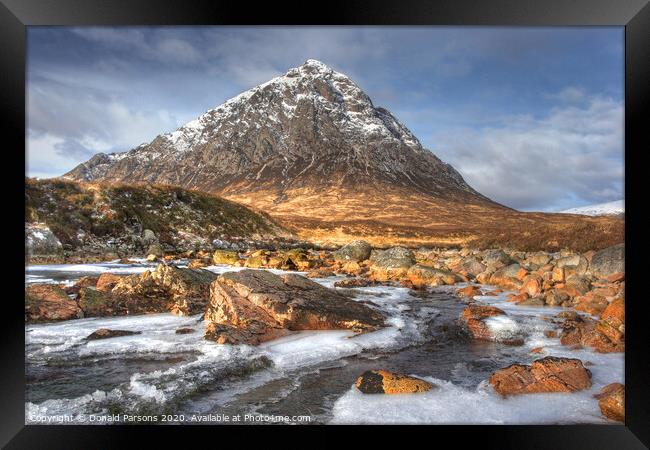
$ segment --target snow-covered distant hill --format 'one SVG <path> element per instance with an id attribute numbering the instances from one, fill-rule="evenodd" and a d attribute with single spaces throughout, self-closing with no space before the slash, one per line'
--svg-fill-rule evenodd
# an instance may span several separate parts
<path id="1" fill-rule="evenodd" d="M 559 211 L 560 213 L 577 214 L 593 216 L 608 215 L 614 215 L 623 214 L 625 210 L 624 207 L 624 200 L 619 200 L 615 201 L 591 205 Z"/>

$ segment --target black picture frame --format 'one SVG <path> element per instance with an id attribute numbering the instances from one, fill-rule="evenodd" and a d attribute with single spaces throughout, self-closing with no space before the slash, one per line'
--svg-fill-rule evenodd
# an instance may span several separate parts
<path id="1" fill-rule="evenodd" d="M 265 4 L 228 1 L 185 1 L 140 0 L 120 1 L 84 0 L 0 0 L 0 95 L 4 148 L 2 177 L 5 209 L 5 243 L 11 243 L 8 261 L 24 256 L 23 225 L 19 215 L 24 177 L 25 113 L 25 70 L 26 26 L 41 25 L 230 25 L 234 24 L 375 25 L 625 26 L 625 141 L 626 263 L 627 309 L 625 368 L 626 396 L 626 425 L 504 426 L 437 426 L 434 430 L 426 426 L 408 427 L 407 433 L 414 437 L 412 445 L 441 445 L 447 438 L 458 442 L 470 440 L 481 448 L 490 447 L 506 448 L 603 449 L 643 448 L 650 445 L 650 399 L 647 388 L 650 380 L 649 337 L 643 306 L 648 300 L 642 293 L 642 258 L 644 254 L 642 187 L 645 171 L 641 162 L 644 152 L 650 148 L 646 130 L 650 107 L 650 7 L 647 0 L 540 0 L 371 1 L 331 0 L 317 8 L 307 3 L 292 1 Z M 187 444 L 188 437 L 205 437 L 210 446 L 225 445 L 224 434 L 209 426 L 192 428 L 163 426 L 113 427 L 71 426 L 24 426 L 24 322 L 21 317 L 24 271 L 12 262 L 5 267 L 5 286 L 11 293 L 4 298 L 2 335 L 0 443 L 8 448 L 101 448 L 124 447 L 144 438 L 150 447 L 155 439 L 171 444 L 176 439 Z M 316 441 L 291 438 L 302 445 L 338 445 L 347 441 L 359 445 L 373 445 L 367 438 L 342 438 L 335 427 L 297 427 L 301 430 L 318 428 L 336 431 Z M 257 427 L 252 434 L 247 427 L 228 428 L 228 435 L 243 445 L 251 434 L 263 436 L 289 427 Z M 360 427 L 373 437 L 395 436 L 395 427 Z"/>

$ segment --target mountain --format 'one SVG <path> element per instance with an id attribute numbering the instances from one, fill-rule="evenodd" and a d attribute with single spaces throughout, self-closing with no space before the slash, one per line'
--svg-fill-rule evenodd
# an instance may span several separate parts
<path id="1" fill-rule="evenodd" d="M 621 215 L 625 213 L 624 200 L 615 201 L 597 204 L 563 210 L 561 213 L 586 215 L 591 216 L 614 215 Z"/>
<path id="2" fill-rule="evenodd" d="M 134 186 L 119 184 L 80 183 L 60 180 L 42 180 L 26 179 L 25 190 L 25 220 L 28 245 L 30 236 L 35 243 L 49 235 L 61 249 L 87 256 L 95 254 L 99 255 L 111 252 L 118 254 L 146 254 L 150 241 L 154 240 L 165 248 L 181 251 L 191 250 L 197 247 L 210 248 L 212 241 L 217 239 L 232 241 L 290 239 L 292 235 L 268 216 L 254 212 L 242 205 L 218 197 L 214 195 L 166 186 Z"/>
<path id="3" fill-rule="evenodd" d="M 366 93 L 348 77 L 315 60 L 307 60 L 303 65 L 235 97 L 170 133 L 161 134 L 150 142 L 123 153 L 98 154 L 64 175 L 71 180 L 170 184 L 217 194 L 270 214 L 303 238 L 322 243 L 342 243 L 361 236 L 378 245 L 396 243 L 415 245 L 422 243 L 449 244 L 464 243 L 498 231 L 510 236 L 520 228 L 522 214 L 490 200 L 470 187 L 456 170 L 425 149 L 414 135 L 386 109 L 375 106 Z M 527 214 L 528 221 L 546 227 L 548 222 L 569 224 L 565 218 Z M 541 231 L 537 236 L 550 235 Z"/>

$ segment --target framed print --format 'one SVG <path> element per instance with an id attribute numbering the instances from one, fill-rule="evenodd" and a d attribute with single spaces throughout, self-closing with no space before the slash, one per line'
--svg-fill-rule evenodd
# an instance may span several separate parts
<path id="1" fill-rule="evenodd" d="M 6 208 L 14 251 L 25 258 L 24 272 L 7 263 L 11 291 L 24 296 L 24 321 L 12 294 L 6 303 L 3 443 L 12 448 L 120 446 L 154 434 L 166 441 L 179 432 L 210 436 L 217 427 L 266 432 L 329 431 L 342 426 L 379 431 L 437 432 L 502 448 L 643 448 L 650 440 L 647 424 L 648 338 L 642 310 L 642 178 L 647 110 L 650 7 L 644 2 L 454 2 L 329 2 L 319 16 L 301 16 L 304 5 L 246 7 L 229 2 L 132 2 L 125 5 L 68 1 L 5 1 L 2 10 L 3 117 L 15 168 L 5 168 L 7 199 L 24 205 L 24 221 L 16 216 L 20 206 Z"/>

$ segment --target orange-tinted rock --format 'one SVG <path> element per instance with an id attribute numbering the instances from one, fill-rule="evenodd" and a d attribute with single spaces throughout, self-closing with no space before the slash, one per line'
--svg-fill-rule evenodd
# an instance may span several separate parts
<path id="1" fill-rule="evenodd" d="M 523 281 L 529 274 L 528 270 L 527 270 L 524 268 L 520 268 L 516 275 L 515 274 L 515 278 L 520 279 L 518 280 Z"/>
<path id="2" fill-rule="evenodd" d="M 523 292 L 524 293 L 514 294 L 510 294 L 506 297 L 508 302 L 519 303 L 528 299 L 529 297 L 527 293 Z"/>
<path id="3" fill-rule="evenodd" d="M 333 270 L 326 268 L 319 268 L 321 269 L 317 269 L 309 271 L 306 275 L 309 278 L 325 278 L 329 277 L 334 276 L 334 274 Z"/>
<path id="4" fill-rule="evenodd" d="M 613 420 L 624 422 L 625 414 L 625 392 L 624 385 L 619 383 L 612 383 L 602 388 L 600 392 L 594 396 L 598 399 L 599 406 L 602 414 L 606 417 Z"/>
<path id="5" fill-rule="evenodd" d="M 604 320 L 597 322 L 588 317 L 583 317 L 576 315 L 567 319 L 562 323 L 561 344 L 574 347 L 579 346 L 585 346 L 593 348 L 597 352 L 603 353 L 620 352 L 624 351 L 624 334 L 616 335 L 602 330 L 610 325 Z M 613 336 L 610 339 L 609 335 Z"/>
<path id="6" fill-rule="evenodd" d="M 444 270 L 437 269 L 433 267 L 418 264 L 410 267 L 406 273 L 408 280 L 412 282 L 414 286 L 434 286 L 455 284 L 456 280 L 456 276 L 451 272 Z"/>
<path id="7" fill-rule="evenodd" d="M 357 378 L 355 385 L 358 390 L 365 394 L 401 394 L 425 392 L 431 390 L 432 384 L 418 378 L 405 375 L 397 374 L 383 370 L 373 370 L 367 371 Z"/>
<path id="8" fill-rule="evenodd" d="M 57 285 L 43 284 L 35 284 L 28 286 L 25 290 L 25 322 L 44 322 L 74 319 L 83 317 L 83 313 L 75 301 L 69 297 L 63 289 Z"/>
<path id="9" fill-rule="evenodd" d="M 595 294 L 592 292 L 590 292 L 585 295 L 574 298 L 574 308 L 578 311 L 582 311 L 587 313 L 591 315 L 600 315 L 604 310 L 608 304 L 607 300 L 603 297 Z"/>
<path id="10" fill-rule="evenodd" d="M 536 347 L 532 349 L 529 351 L 532 353 L 542 353 L 544 349 L 543 347 Z"/>
<path id="11" fill-rule="evenodd" d="M 552 272 L 552 280 L 556 282 L 564 282 L 565 279 L 564 268 L 560 267 L 555 267 Z"/>
<path id="12" fill-rule="evenodd" d="M 532 276 L 528 276 L 524 281 L 521 291 L 527 293 L 529 297 L 534 297 L 541 293 L 541 281 L 538 277 Z"/>
<path id="13" fill-rule="evenodd" d="M 374 284 L 374 282 L 367 278 L 348 278 L 343 280 L 335 282 L 333 286 L 344 288 L 351 288 L 364 287 L 369 286 Z"/>
<path id="14" fill-rule="evenodd" d="M 284 335 L 291 331 L 306 330 L 351 329 L 359 332 L 376 330 L 384 325 L 383 316 L 366 305 L 352 300 L 336 290 L 327 288 L 304 277 L 294 274 L 279 276 L 266 271 L 244 270 L 237 272 L 228 272 L 221 275 L 210 286 L 210 303 L 205 314 L 206 326 L 206 338 L 221 343 L 245 343 L 255 345 Z"/>
<path id="15" fill-rule="evenodd" d="M 620 272 L 616 273 L 614 273 L 609 275 L 605 278 L 608 282 L 613 283 L 621 282 L 625 280 L 625 274 Z"/>
<path id="16" fill-rule="evenodd" d="M 551 356 L 534 361 L 530 366 L 515 364 L 499 370 L 492 374 L 489 380 L 496 392 L 504 396 L 530 393 L 553 392 L 572 392 L 582 390 L 591 387 L 591 373 L 585 368 L 580 360 L 576 359 L 552 357 Z"/>
<path id="17" fill-rule="evenodd" d="M 472 304 L 463 310 L 460 318 L 465 327 L 475 340 L 496 341 L 511 345 L 523 345 L 523 340 L 517 337 L 506 339 L 497 339 L 484 321 L 486 318 L 499 315 L 505 315 L 505 312 L 497 307 Z"/>
<path id="18" fill-rule="evenodd" d="M 111 291 L 119 281 L 119 280 L 123 278 L 122 276 L 109 273 L 102 273 L 99 277 L 96 283 L 96 288 L 98 291 L 107 292 Z"/>
<path id="19" fill-rule="evenodd" d="M 192 259 L 194 260 L 190 261 L 187 267 L 190 269 L 201 268 L 210 265 L 208 261 L 201 259 Z"/>
<path id="20" fill-rule="evenodd" d="M 474 297 L 474 296 L 481 295 L 481 293 L 480 289 L 476 286 L 466 286 L 466 287 L 459 289 L 456 291 L 456 295 L 460 297 L 470 298 L 470 299 Z"/>

